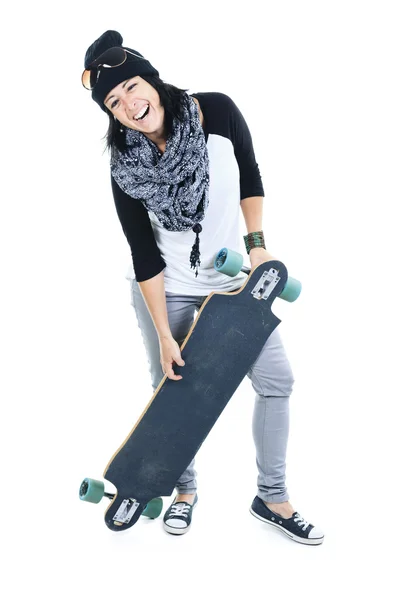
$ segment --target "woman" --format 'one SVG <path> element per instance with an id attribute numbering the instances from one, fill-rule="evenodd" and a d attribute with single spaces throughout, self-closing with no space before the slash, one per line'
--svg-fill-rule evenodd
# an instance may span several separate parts
<path id="1" fill-rule="evenodd" d="M 242 273 L 231 279 L 214 271 L 213 262 L 217 251 L 225 246 L 240 252 L 239 219 L 242 210 L 248 232 L 245 241 L 252 268 L 273 258 L 265 249 L 262 227 L 263 188 L 249 130 L 238 108 L 228 96 L 218 93 L 191 94 L 161 81 L 157 70 L 137 51 L 122 46 L 122 36 L 116 31 L 107 31 L 87 49 L 82 83 L 92 91 L 92 98 L 110 118 L 107 145 L 111 152 L 111 183 L 117 212 L 132 254 L 131 295 L 149 361 L 154 391 L 164 375 L 173 380 L 182 379 L 174 371 L 174 364 L 185 367 L 179 349 L 194 320 L 194 315 L 211 291 L 231 291 L 240 287 L 246 276 Z M 259 519 L 278 528 L 296 541 L 307 544 L 320 544 L 324 540 L 322 532 L 302 518 L 290 504 L 285 482 L 285 466 L 288 431 L 289 398 L 292 390 L 293 375 L 276 329 L 248 374 L 256 393 L 253 426 L 258 472 L 258 492 L 249 511 Z M 190 529 L 193 508 L 197 503 L 196 473 L 193 460 L 176 483 L 177 495 L 163 517 L 164 529 L 171 534 L 184 534 Z"/>

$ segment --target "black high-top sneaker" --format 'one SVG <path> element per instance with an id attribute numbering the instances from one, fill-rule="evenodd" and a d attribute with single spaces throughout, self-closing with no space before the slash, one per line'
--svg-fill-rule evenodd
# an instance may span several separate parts
<path id="1" fill-rule="evenodd" d="M 198 497 L 196 493 L 193 505 L 186 502 L 176 502 L 174 501 L 165 513 L 163 518 L 164 528 L 168 533 L 176 535 L 181 535 L 186 533 L 190 529 L 193 509 L 197 505 Z"/>
<path id="2" fill-rule="evenodd" d="M 313 545 L 317 545 L 322 543 L 324 539 L 324 535 L 321 530 L 305 520 L 296 511 L 288 520 L 282 517 L 268 508 L 257 495 L 254 499 L 250 509 L 250 513 L 259 519 L 279 529 L 293 540 L 303 544 Z"/>

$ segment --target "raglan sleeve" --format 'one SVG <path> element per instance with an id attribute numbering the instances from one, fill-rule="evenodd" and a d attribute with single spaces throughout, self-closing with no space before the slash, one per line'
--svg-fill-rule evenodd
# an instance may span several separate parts
<path id="1" fill-rule="evenodd" d="M 260 171 L 255 156 L 252 139 L 249 128 L 241 112 L 232 99 L 228 96 L 226 96 L 227 109 L 229 117 L 229 127 L 231 134 L 234 147 L 235 156 L 239 167 L 240 175 L 240 188 L 241 200 L 245 198 L 257 196 L 264 196 L 264 191 Z"/>
<path id="2" fill-rule="evenodd" d="M 132 198 L 122 190 L 111 176 L 111 184 L 116 210 L 124 233 L 130 247 L 134 271 L 138 282 L 144 281 L 155 276 L 165 268 L 166 264 L 162 257 L 156 242 L 148 213 L 140 200 Z"/>

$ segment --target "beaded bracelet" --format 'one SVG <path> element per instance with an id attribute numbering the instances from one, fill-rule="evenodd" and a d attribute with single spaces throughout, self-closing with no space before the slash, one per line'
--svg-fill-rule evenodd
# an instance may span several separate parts
<path id="1" fill-rule="evenodd" d="M 265 249 L 266 248 L 265 244 L 263 231 L 257 231 L 259 232 L 254 232 L 247 234 L 244 238 L 247 253 L 249 254 L 251 249 L 260 247 Z"/>

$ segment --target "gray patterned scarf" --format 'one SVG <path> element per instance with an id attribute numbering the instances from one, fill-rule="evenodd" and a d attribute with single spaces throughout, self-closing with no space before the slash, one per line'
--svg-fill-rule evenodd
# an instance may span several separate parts
<path id="1" fill-rule="evenodd" d="M 111 172 L 112 176 L 121 189 L 133 198 L 141 200 L 147 210 L 155 214 L 163 227 L 169 231 L 187 231 L 192 229 L 196 234 L 190 257 L 190 264 L 197 278 L 200 262 L 199 237 L 202 228 L 199 222 L 203 220 L 209 201 L 209 160 L 205 137 L 196 103 L 189 95 L 185 93 L 183 105 L 184 120 L 180 121 L 174 117 L 172 132 L 167 139 L 165 153 L 161 154 L 157 146 L 142 133 L 126 127 L 126 140 L 127 148 L 123 153 L 114 146 L 111 156 Z"/>

